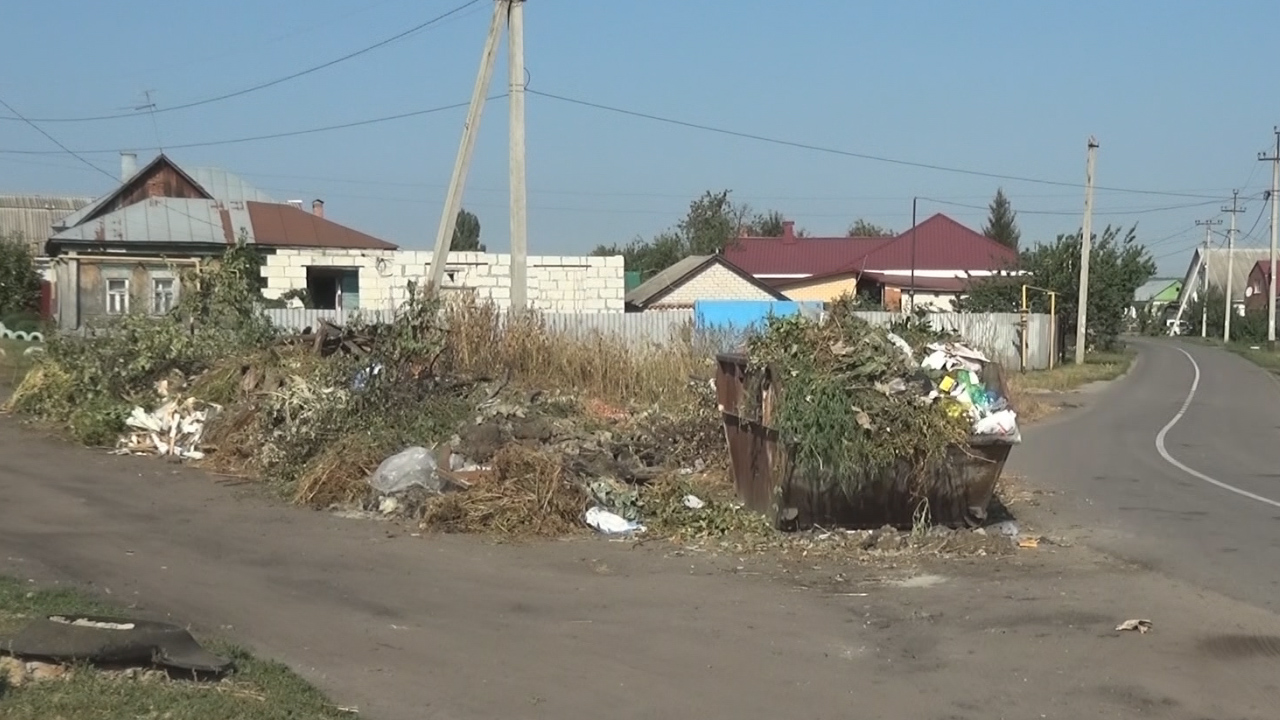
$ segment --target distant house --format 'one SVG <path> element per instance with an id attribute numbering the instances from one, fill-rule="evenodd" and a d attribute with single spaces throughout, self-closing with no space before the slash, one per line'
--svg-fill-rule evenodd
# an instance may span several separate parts
<path id="1" fill-rule="evenodd" d="M 135 311 L 162 313 L 172 308 L 181 292 L 180 270 L 216 256 L 243 238 L 267 256 L 285 248 L 321 248 L 394 250 L 397 246 L 325 219 L 322 201 L 314 201 L 311 212 L 303 211 L 300 200 L 281 204 L 229 172 L 210 168 L 183 169 L 162 153 L 138 171 L 131 156 L 123 155 L 121 185 L 55 223 L 44 247 L 54 260 L 54 289 L 59 326 L 74 329 L 89 321 Z M 355 270 L 331 266 L 297 267 L 317 307 L 359 307 L 359 280 Z"/>
<path id="2" fill-rule="evenodd" d="M 1199 297 L 1203 280 L 1200 269 L 1202 257 L 1207 270 L 1207 284 L 1211 291 L 1225 292 L 1228 274 L 1231 278 L 1232 303 L 1234 307 L 1248 306 L 1246 292 L 1258 263 L 1269 259 L 1269 250 L 1265 248 L 1237 248 L 1230 251 L 1222 248 L 1212 248 L 1207 251 L 1198 247 L 1192 254 L 1177 300 L 1178 305 L 1192 303 Z M 1265 298 L 1261 301 L 1265 308 Z"/>
<path id="3" fill-rule="evenodd" d="M 739 238 L 726 249 L 727 259 L 795 300 L 831 301 L 846 293 L 855 293 L 893 309 L 902 309 L 905 297 L 914 295 L 916 306 L 949 311 L 957 298 L 963 295 L 971 278 L 987 276 L 1016 267 L 1017 252 L 941 214 L 936 214 L 896 237 L 868 238 L 796 238 L 792 222 L 784 223 L 784 235 L 777 238 Z"/>
<path id="4" fill-rule="evenodd" d="M 25 195 L 0 195 L 0 239 L 20 239 L 29 244 L 33 255 L 40 256 L 45 253 L 45 243 L 49 236 L 50 230 L 58 221 L 91 203 L 94 198 L 73 196 Z"/>
<path id="5" fill-rule="evenodd" d="M 1130 316 L 1136 318 L 1141 312 L 1163 319 L 1166 313 L 1176 309 L 1176 303 L 1181 292 L 1183 280 L 1175 278 L 1157 278 L 1149 281 L 1136 290 L 1130 310 Z"/>
<path id="6" fill-rule="evenodd" d="M 655 309 L 692 308 L 698 300 L 788 300 L 787 296 L 732 264 L 721 255 L 689 256 L 660 272 L 625 294 L 625 310 L 634 312 Z"/>
<path id="7" fill-rule="evenodd" d="M 1268 297 L 1270 292 L 1271 264 L 1269 258 L 1256 261 L 1250 269 L 1244 291 L 1243 306 L 1246 311 L 1266 310 Z"/>

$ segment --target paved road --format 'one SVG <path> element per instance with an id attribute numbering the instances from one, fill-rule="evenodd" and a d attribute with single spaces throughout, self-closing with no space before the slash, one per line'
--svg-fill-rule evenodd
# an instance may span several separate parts
<path id="1" fill-rule="evenodd" d="M 1034 478 L 1034 483 L 1058 491 L 1059 517 L 1075 523 L 1090 544 L 1123 558 L 1273 611 L 1280 611 L 1280 383 L 1270 374 L 1244 359 L 1220 349 L 1183 342 L 1149 341 L 1140 343 L 1140 356 L 1130 374 L 1088 401 L 1085 408 L 1026 431 L 1024 445 L 1011 456 L 1009 470 Z M 1164 440 L 1165 458 L 1155 442 L 1159 434 L 1179 412 L 1191 393 L 1185 412 L 1167 431 Z M 1197 477 L 1174 463 L 1181 464 L 1206 477 Z"/>
<path id="2" fill-rule="evenodd" d="M 1008 559 L 943 563 L 919 583 L 898 587 L 891 580 L 910 570 L 809 561 L 789 569 L 814 576 L 800 581 L 770 562 L 671 555 L 598 540 L 497 547 L 464 537 L 413 538 L 381 525 L 281 506 L 213 482 L 207 475 L 154 460 L 113 457 L 34 435 L 0 418 L 0 573 L 89 583 L 140 610 L 222 633 L 287 663 L 365 717 L 386 720 L 433 718 L 840 718 L 952 720 L 991 718 L 1168 717 L 1272 718 L 1280 661 L 1257 648 L 1280 649 L 1280 620 L 1271 612 L 1203 590 L 1204 584 L 1269 607 L 1280 510 L 1223 490 L 1172 468 L 1154 449 L 1154 435 L 1179 408 L 1192 378 L 1191 364 L 1175 347 L 1152 345 L 1129 377 L 1089 409 L 1028 433 L 1014 463 L 1082 498 L 1061 517 L 1104 527 L 1091 539 L 1202 587 L 1120 565 L 1080 550 L 1045 548 Z M 1208 349 L 1191 349 L 1202 369 L 1201 387 L 1185 418 L 1169 433 L 1168 448 L 1184 462 L 1255 493 L 1280 495 L 1275 470 L 1278 389 L 1250 364 Z M 1113 623 L 1134 615 L 1157 618 L 1156 634 L 1119 636 Z M 728 576 L 740 561 L 755 577 Z M 1229 633 L 1272 640 L 1240 644 Z"/>

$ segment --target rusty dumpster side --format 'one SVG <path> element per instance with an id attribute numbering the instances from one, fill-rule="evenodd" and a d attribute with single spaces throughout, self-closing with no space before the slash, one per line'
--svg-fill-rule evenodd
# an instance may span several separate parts
<path id="1" fill-rule="evenodd" d="M 986 519 L 988 507 L 1012 446 L 1008 440 L 976 437 L 966 444 L 949 448 L 946 462 L 920 478 L 905 461 L 868 485 L 874 488 L 853 498 L 833 484 L 814 477 L 803 477 L 796 469 L 771 422 L 776 390 L 766 369 L 759 385 L 749 382 L 746 357 L 734 354 L 717 355 L 716 388 L 737 494 L 747 508 L 765 514 L 778 529 L 796 530 L 814 527 L 873 528 L 889 525 L 909 529 L 922 502 L 926 500 L 931 523 L 955 527 L 980 525 Z M 983 381 L 997 386 L 1007 398 L 1007 388 L 1001 366 L 991 362 L 984 371 Z M 748 416 L 747 407 L 759 408 L 758 417 Z M 919 495 L 918 487 L 928 487 L 926 496 Z"/>

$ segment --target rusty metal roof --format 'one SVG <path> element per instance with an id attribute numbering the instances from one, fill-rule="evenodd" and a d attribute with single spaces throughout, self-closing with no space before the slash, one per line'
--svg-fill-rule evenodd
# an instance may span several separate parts
<path id="1" fill-rule="evenodd" d="M 0 239 L 19 235 L 30 244 L 36 254 L 43 254 L 43 245 L 51 234 L 54 223 L 66 216 L 89 204 L 94 199 L 87 197 L 31 195 L 0 195 Z"/>
<path id="2" fill-rule="evenodd" d="M 252 226 L 254 242 L 260 245 L 344 249 L 395 250 L 398 246 L 387 242 L 287 204 L 266 203 L 249 201 L 245 203 Z"/>

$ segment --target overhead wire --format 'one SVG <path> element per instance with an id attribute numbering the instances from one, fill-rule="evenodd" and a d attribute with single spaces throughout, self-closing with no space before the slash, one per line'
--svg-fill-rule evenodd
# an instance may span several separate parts
<path id="1" fill-rule="evenodd" d="M 115 176 L 94 164 L 74 151 L 71 150 L 56 138 L 42 128 L 33 121 L 25 117 L 6 101 L 0 98 L 0 105 L 2 105 L 10 112 L 41 134 L 60 148 L 66 153 L 70 155 L 85 165 L 115 180 Z"/>
<path id="2" fill-rule="evenodd" d="M 382 123 L 391 121 L 443 112 L 467 107 L 470 102 L 462 102 L 441 106 L 332 125 L 246 137 L 210 141 L 175 144 L 169 144 L 164 147 L 135 147 L 130 149 L 142 151 L 155 151 L 209 147 L 286 138 Z M 51 151 L 29 151 L 2 149 L 0 154 L 23 155 L 40 155 L 61 154 Z M 74 152 L 86 155 L 101 154 L 116 154 L 118 149 L 107 149 L 78 150 Z M 488 101 L 507 97 L 506 93 L 488 97 Z"/>
<path id="3" fill-rule="evenodd" d="M 165 113 L 202 106 L 238 97 L 288 82 L 350 60 L 419 32 L 439 23 L 480 3 L 483 0 L 468 0 L 446 12 L 382 40 L 340 57 L 275 79 L 235 91 L 199 100 L 151 110 L 155 114 Z M 132 111 L 130 112 L 85 117 L 65 118 L 32 118 L 35 122 L 58 123 L 86 122 L 138 117 L 140 113 Z M 0 116 L 0 120 L 23 120 L 14 113 L 15 117 Z"/>
<path id="4" fill-rule="evenodd" d="M 1060 187 L 1084 188 L 1084 183 L 1059 181 L 982 171 L 907 160 L 885 156 L 845 150 L 718 127 L 599 103 L 533 89 L 527 87 L 525 93 L 566 103 L 711 133 L 751 140 L 764 143 L 896 165 L 971 176 Z M 1124 193 L 1221 200 L 1219 196 L 1114 187 L 1096 186 L 1095 190 Z"/>

